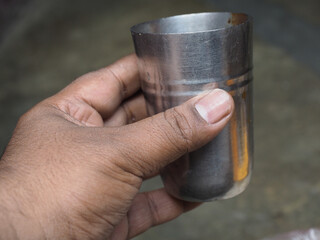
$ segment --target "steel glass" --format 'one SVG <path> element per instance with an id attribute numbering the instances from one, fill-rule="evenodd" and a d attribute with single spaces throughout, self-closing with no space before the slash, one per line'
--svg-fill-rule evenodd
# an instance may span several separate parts
<path id="1" fill-rule="evenodd" d="M 189 153 L 172 163 L 162 170 L 161 175 L 167 192 L 180 199 L 191 201 L 207 201 L 230 198 L 242 192 L 248 184 L 251 174 L 253 155 L 252 89 L 252 19 L 248 15 L 239 13 L 220 13 L 215 12 L 180 15 L 156 20 L 139 24 L 132 27 L 131 31 L 138 60 L 142 89 L 147 102 L 147 109 L 150 115 L 158 113 L 178 105 L 203 92 L 216 88 L 224 89 L 232 95 L 235 103 L 235 111 L 229 123 L 219 135 L 211 142 L 197 151 Z"/>

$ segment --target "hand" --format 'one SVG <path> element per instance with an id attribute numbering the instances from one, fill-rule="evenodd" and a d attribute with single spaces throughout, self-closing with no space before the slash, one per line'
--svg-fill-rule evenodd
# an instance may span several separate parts
<path id="1" fill-rule="evenodd" d="M 145 109 L 145 101 L 139 90 L 139 77 L 135 56 L 131 55 L 122 59 L 110 66 L 82 76 L 57 94 L 43 101 L 21 117 L 0 163 L 0 238 L 9 239 L 126 239 L 134 237 L 151 227 L 168 221 L 195 207 L 196 203 L 185 202 L 171 197 L 163 189 L 142 193 L 138 193 L 142 181 L 158 174 L 160 169 L 181 156 L 202 146 L 214 138 L 230 119 L 233 111 L 233 101 L 229 94 L 221 90 L 217 90 L 198 96 L 179 106 L 148 118 Z"/>

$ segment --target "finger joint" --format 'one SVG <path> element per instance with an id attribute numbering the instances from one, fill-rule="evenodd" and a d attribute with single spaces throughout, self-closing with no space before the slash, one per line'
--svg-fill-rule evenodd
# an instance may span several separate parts
<path id="1" fill-rule="evenodd" d="M 168 111 L 164 112 L 164 117 L 166 121 L 170 127 L 173 131 L 175 135 L 174 137 L 169 137 L 169 141 L 171 139 L 172 144 L 176 146 L 179 150 L 181 152 L 188 152 L 190 147 L 192 143 L 192 128 L 188 120 L 184 114 L 180 112 L 177 108 L 174 108 L 170 111 Z"/>

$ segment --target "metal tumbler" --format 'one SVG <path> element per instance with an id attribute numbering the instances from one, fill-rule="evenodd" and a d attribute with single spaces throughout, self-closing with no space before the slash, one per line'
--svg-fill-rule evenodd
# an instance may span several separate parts
<path id="1" fill-rule="evenodd" d="M 239 194 L 247 187 L 251 175 L 253 156 L 252 67 L 252 18 L 245 14 L 235 13 L 211 12 L 182 15 L 164 18 L 135 25 L 131 29 L 135 50 L 137 56 L 142 88 L 147 104 L 147 112 L 151 115 L 161 112 L 178 105 L 195 96 L 211 89 L 220 88 L 229 92 L 235 101 L 235 111 L 230 121 L 220 134 L 208 144 L 196 151 L 189 153 L 167 166 L 160 172 L 166 191 L 175 197 L 183 200 L 199 202 L 230 198 Z"/>

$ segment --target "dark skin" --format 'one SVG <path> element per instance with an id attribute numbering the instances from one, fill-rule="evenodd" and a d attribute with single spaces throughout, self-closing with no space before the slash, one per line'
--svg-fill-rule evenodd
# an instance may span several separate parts
<path id="1" fill-rule="evenodd" d="M 205 93 L 190 100 L 184 104 L 151 117 L 147 116 L 144 97 L 139 92 L 140 88 L 139 77 L 135 55 L 130 55 L 107 67 L 87 74 L 79 78 L 57 94 L 41 102 L 21 117 L 8 146 L 0 162 L 0 239 L 129 239 L 145 231 L 151 227 L 171 220 L 198 205 L 173 198 L 163 189 L 142 193 L 138 193 L 143 181 L 159 174 L 160 169 L 181 156 L 202 146 L 214 138 L 222 129 L 231 117 L 233 109 L 233 99 L 222 90 Z M 204 113 L 203 106 L 210 104 L 211 110 Z"/>

